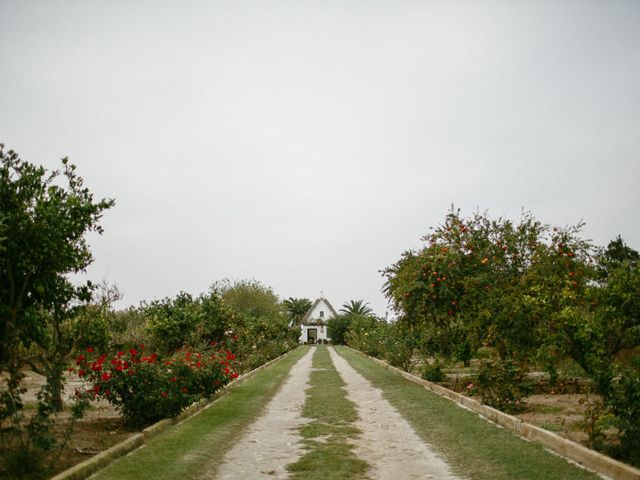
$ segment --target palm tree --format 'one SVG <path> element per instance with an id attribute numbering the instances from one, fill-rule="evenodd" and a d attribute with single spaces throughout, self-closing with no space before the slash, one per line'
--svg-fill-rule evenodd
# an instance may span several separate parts
<path id="1" fill-rule="evenodd" d="M 287 310 L 288 319 L 291 325 L 299 325 L 302 319 L 309 309 L 311 308 L 312 304 L 311 300 L 304 298 L 296 298 L 290 297 L 282 302 Z"/>
<path id="2" fill-rule="evenodd" d="M 364 300 L 360 299 L 355 301 L 351 299 L 349 302 L 345 302 L 340 310 L 340 312 L 346 315 L 351 315 L 370 316 L 373 314 L 373 310 L 369 306 L 368 302 L 365 303 Z"/>

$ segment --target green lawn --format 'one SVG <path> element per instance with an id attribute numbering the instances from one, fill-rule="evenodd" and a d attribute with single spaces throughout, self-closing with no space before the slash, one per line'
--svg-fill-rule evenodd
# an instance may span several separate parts
<path id="1" fill-rule="evenodd" d="M 566 480 L 599 479 L 597 475 L 580 468 L 532 443 L 526 441 L 509 431 L 495 426 L 480 418 L 477 414 L 463 409 L 419 385 L 413 383 L 345 347 L 336 347 L 336 351 L 346 359 L 358 372 L 383 391 L 385 398 L 392 403 L 411 424 L 417 433 L 437 451 L 450 464 L 457 475 L 471 480 L 525 479 Z"/>
<path id="2" fill-rule="evenodd" d="M 152 439 L 143 447 L 116 461 L 93 477 L 97 480 L 140 480 L 145 479 L 168 480 L 196 478 L 206 473 L 210 473 L 211 465 L 219 464 L 226 452 L 247 426 L 251 424 L 262 412 L 268 402 L 275 394 L 293 365 L 298 360 L 308 351 L 307 347 L 298 349 L 277 362 L 236 387 L 197 416 L 191 418 Z"/>

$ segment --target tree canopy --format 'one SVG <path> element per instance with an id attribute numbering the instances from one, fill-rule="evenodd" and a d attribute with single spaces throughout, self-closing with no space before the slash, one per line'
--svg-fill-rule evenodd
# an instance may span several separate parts
<path id="1" fill-rule="evenodd" d="M 307 298 L 296 298 L 290 297 L 282 302 L 287 310 L 288 319 L 291 325 L 299 325 L 302 319 L 310 308 L 311 308 L 312 304 L 311 300 Z"/>
<path id="2" fill-rule="evenodd" d="M 0 362 L 8 362 L 14 345 L 45 341 L 48 322 L 43 321 L 47 315 L 58 319 L 75 300 L 89 300 L 92 287 L 90 282 L 77 286 L 71 283 L 68 274 L 84 271 L 93 259 L 84 235 L 91 231 L 103 233 L 98 223 L 104 211 L 115 205 L 112 199 L 96 200 L 76 172 L 76 166 L 70 163 L 67 158 L 62 159 L 62 171 L 47 172 L 44 168 L 21 160 L 15 151 L 4 151 L 4 146 L 0 144 L 0 237 L 1 241 L 0 258 Z"/>

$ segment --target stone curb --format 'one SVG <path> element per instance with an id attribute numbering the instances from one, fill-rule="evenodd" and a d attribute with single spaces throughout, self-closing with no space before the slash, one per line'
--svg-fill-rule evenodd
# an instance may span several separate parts
<path id="1" fill-rule="evenodd" d="M 103 468 L 114 460 L 130 452 L 143 445 L 145 440 L 143 434 L 139 433 L 132 436 L 110 448 L 91 458 L 86 460 L 55 476 L 50 480 L 82 480 L 97 471 Z"/>
<path id="2" fill-rule="evenodd" d="M 189 406 L 176 417 L 161 420 L 146 428 L 140 433 L 135 434 L 110 448 L 56 475 L 48 480 L 83 480 L 102 469 L 115 460 L 142 446 L 148 441 L 170 427 L 180 424 L 185 420 L 200 413 L 226 394 L 233 388 L 241 384 L 261 371 L 295 351 L 298 347 L 263 364 L 255 369 L 240 376 L 225 386 L 210 398 L 204 399 Z"/>
<path id="3" fill-rule="evenodd" d="M 486 419 L 515 433 L 525 439 L 542 445 L 548 449 L 586 468 L 616 480 L 640 480 L 640 470 L 557 435 L 551 432 L 523 421 L 516 417 L 504 413 L 491 407 L 482 404 L 476 399 L 459 394 L 442 386 L 423 379 L 391 365 L 384 361 L 373 357 L 347 346 L 351 350 L 373 361 L 412 382 L 421 385 L 435 393 L 479 414 Z"/>

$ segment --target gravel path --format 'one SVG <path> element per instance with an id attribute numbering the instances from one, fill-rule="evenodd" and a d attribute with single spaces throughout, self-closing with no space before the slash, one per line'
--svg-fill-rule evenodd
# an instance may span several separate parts
<path id="1" fill-rule="evenodd" d="M 267 406 L 265 413 L 254 422 L 229 452 L 225 456 L 222 464 L 213 477 L 204 477 L 229 480 L 252 479 L 284 479 L 289 476 L 285 466 L 294 462 L 303 454 L 297 428 L 308 421 L 301 416 L 301 410 L 305 400 L 305 391 L 308 386 L 312 357 L 314 350 L 313 348 L 292 367 L 288 378 Z"/>
<path id="2" fill-rule="evenodd" d="M 361 430 L 362 434 L 353 440 L 358 457 L 370 464 L 369 476 L 374 479 L 427 479 L 454 480 L 458 478 L 451 473 L 449 466 L 422 441 L 408 423 L 392 405 L 383 397 L 382 393 L 351 367 L 347 361 L 337 354 L 333 348 L 329 348 L 333 363 L 346 385 L 347 396 L 356 406 L 359 418 L 354 425 Z"/>
<path id="3" fill-rule="evenodd" d="M 381 391 L 373 386 L 350 366 L 333 348 L 329 348 L 330 355 L 337 370 L 346 385 L 347 398 L 355 404 L 359 418 L 353 425 L 361 430 L 362 434 L 351 440 L 355 447 L 354 453 L 371 466 L 367 476 L 373 480 L 402 479 L 422 479 L 459 480 L 451 472 L 449 466 L 422 441 L 403 417 L 382 395 Z M 236 480 L 245 479 L 285 479 L 289 477 L 286 466 L 295 462 L 304 452 L 296 429 L 308 421 L 301 414 L 312 365 L 312 356 L 315 350 L 311 348 L 293 367 L 287 379 L 267 406 L 265 413 L 255 421 L 227 454 L 217 471 L 212 471 L 204 479 Z"/>

